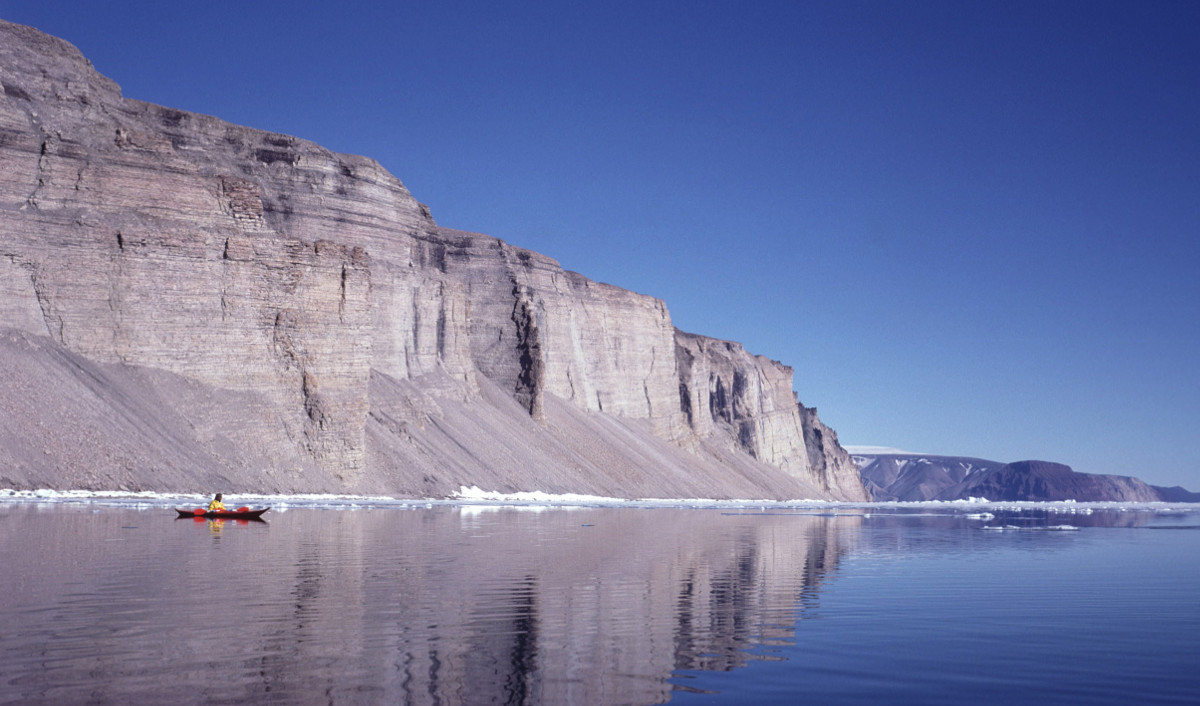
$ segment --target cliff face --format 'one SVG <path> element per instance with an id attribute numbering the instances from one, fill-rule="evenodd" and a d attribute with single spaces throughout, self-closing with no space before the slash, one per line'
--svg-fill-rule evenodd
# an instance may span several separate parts
<path id="1" fill-rule="evenodd" d="M 0 22 L 0 347 L 12 352 L 0 394 L 12 438 L 30 434 L 46 443 L 6 443 L 0 451 L 0 483 L 23 486 L 197 489 L 224 482 L 245 489 L 429 494 L 451 492 L 460 485 L 650 496 L 865 498 L 832 433 L 795 399 L 790 368 L 747 354 L 740 346 L 676 331 L 663 302 L 566 272 L 554 260 L 483 235 L 441 228 L 398 180 L 369 159 L 330 152 L 310 142 L 226 123 L 218 119 L 129 100 L 70 45 L 29 28 Z M 54 438 L 70 435 L 61 418 L 95 435 L 91 455 Z M 172 442 L 156 445 L 139 436 L 157 427 Z"/>

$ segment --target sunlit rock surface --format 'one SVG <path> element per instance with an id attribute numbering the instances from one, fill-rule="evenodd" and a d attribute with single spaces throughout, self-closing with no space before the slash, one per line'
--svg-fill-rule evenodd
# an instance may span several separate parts
<path id="1" fill-rule="evenodd" d="M 794 397 L 791 368 L 746 353 L 739 345 L 678 332 L 664 302 L 566 272 L 552 259 L 483 235 L 441 228 L 398 180 L 368 158 L 333 153 L 311 142 L 125 98 L 69 44 L 26 27 L 0 22 L 0 415 L 0 485 L 181 490 L 206 489 L 441 495 L 469 484 L 500 491 L 533 490 L 647 497 L 866 498 L 837 437 Z"/>

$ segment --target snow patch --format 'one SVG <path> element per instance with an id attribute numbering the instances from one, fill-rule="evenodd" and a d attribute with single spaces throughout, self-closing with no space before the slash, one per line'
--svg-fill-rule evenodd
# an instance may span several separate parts
<path id="1" fill-rule="evenodd" d="M 1027 526 L 1005 525 L 1001 526 L 985 526 L 980 529 L 994 531 L 1078 531 L 1079 527 L 1071 525 L 1063 524 L 1057 525 L 1040 527 L 1034 526 L 1031 527 Z"/>

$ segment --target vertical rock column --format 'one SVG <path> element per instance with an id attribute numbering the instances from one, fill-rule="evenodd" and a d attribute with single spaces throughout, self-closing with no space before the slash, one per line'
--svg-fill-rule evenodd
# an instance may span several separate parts
<path id="1" fill-rule="evenodd" d="M 527 290 L 518 284 L 513 291 L 514 300 L 512 318 L 516 328 L 516 345 L 515 352 L 519 367 L 515 385 L 515 399 L 527 409 L 532 417 L 540 422 L 545 422 L 545 417 L 543 396 L 545 385 L 545 361 L 543 356 L 541 335 L 534 311 L 534 305 L 530 298 Z"/>
<path id="2" fill-rule="evenodd" d="M 680 407 L 698 437 L 722 443 L 729 448 L 743 451 L 760 461 L 800 478 L 811 479 L 812 475 L 799 412 L 791 386 L 792 369 L 781 364 L 746 352 L 740 344 L 676 331 Z"/>

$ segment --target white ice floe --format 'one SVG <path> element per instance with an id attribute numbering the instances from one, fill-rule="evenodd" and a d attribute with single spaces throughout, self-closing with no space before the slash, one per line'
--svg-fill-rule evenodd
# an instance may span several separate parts
<path id="1" fill-rule="evenodd" d="M 1079 527 L 1063 524 L 1064 525 L 1042 526 L 1018 526 L 1014 525 L 992 526 L 985 526 L 980 529 L 992 531 L 1078 531 Z"/>
<path id="2" fill-rule="evenodd" d="M 452 495 L 450 499 L 472 504 L 489 504 L 496 503 L 518 505 L 532 505 L 547 506 L 551 505 L 574 506 L 591 506 L 619 504 L 630 502 L 608 497 L 576 494 L 552 494 L 541 491 L 532 491 L 509 493 L 482 490 L 477 486 L 461 486 L 459 490 Z"/>
<path id="3" fill-rule="evenodd" d="M 574 507 L 709 508 L 773 508 L 802 506 L 807 507 L 823 507 L 848 504 L 829 501 L 799 500 L 783 501 L 755 499 L 719 499 L 685 498 L 680 499 L 652 498 L 629 499 L 579 494 L 554 494 L 541 491 L 528 491 L 508 493 L 483 490 L 476 486 L 462 486 L 448 500 L 456 504 L 467 505 L 512 506 L 534 505 L 565 508 Z"/>

